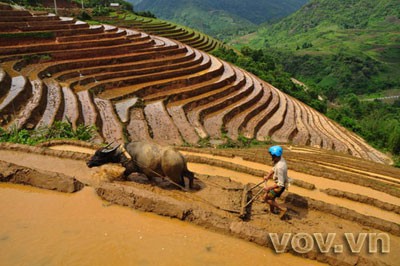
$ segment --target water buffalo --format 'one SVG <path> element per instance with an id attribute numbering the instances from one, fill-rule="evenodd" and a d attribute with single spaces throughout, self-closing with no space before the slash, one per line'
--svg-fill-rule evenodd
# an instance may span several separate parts
<path id="1" fill-rule="evenodd" d="M 119 145 L 111 149 L 108 149 L 109 145 L 105 148 L 98 149 L 86 164 L 89 168 L 102 165 L 108 163 L 120 163 L 126 168 L 125 175 L 126 176 L 133 172 L 140 172 L 146 175 L 150 179 L 155 176 L 164 176 L 184 187 L 185 186 L 184 177 L 189 178 L 189 187 L 193 188 L 194 173 L 188 170 L 185 158 L 181 153 L 170 147 L 164 147 L 156 144 L 138 141 L 136 141 L 123 145 Z"/>

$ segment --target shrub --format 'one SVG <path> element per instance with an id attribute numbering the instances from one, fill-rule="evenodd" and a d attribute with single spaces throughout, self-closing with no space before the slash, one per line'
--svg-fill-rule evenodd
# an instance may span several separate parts
<path id="1" fill-rule="evenodd" d="M 92 126 L 78 125 L 75 130 L 70 122 L 60 121 L 56 121 L 53 125 L 46 127 L 42 127 L 36 130 L 32 130 L 12 128 L 8 131 L 0 127 L 0 142 L 9 142 L 22 144 L 33 145 L 46 141 L 56 139 L 73 139 L 85 141 L 88 141 L 92 139 L 96 130 L 96 126 Z"/>
<path id="2" fill-rule="evenodd" d="M 218 145 L 218 148 L 222 149 L 231 148 L 243 148 L 260 147 L 265 146 L 272 143 L 271 141 L 267 139 L 264 141 L 260 141 L 254 138 L 248 138 L 244 136 L 241 133 L 235 141 L 227 136 L 226 132 L 222 132 L 222 139 L 225 140 L 223 144 Z"/>
<path id="3" fill-rule="evenodd" d="M 85 11 L 83 11 L 76 17 L 80 20 L 90 20 L 93 18 Z"/>
<path id="4" fill-rule="evenodd" d="M 110 8 L 105 7 L 101 6 L 98 6 L 94 9 L 93 10 L 92 15 L 95 16 L 107 16 L 109 15 L 111 11 Z"/>
<path id="5" fill-rule="evenodd" d="M 400 168 L 400 157 L 398 156 L 394 158 L 394 162 L 393 166 L 399 168 Z"/>
<path id="6" fill-rule="evenodd" d="M 135 12 L 136 15 L 145 17 L 152 18 L 156 19 L 157 18 L 155 14 L 154 14 L 149 11 L 138 11 L 140 12 Z"/>

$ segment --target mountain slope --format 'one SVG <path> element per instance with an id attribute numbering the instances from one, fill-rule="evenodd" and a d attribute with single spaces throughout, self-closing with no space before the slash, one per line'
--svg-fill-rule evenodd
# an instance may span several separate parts
<path id="1" fill-rule="evenodd" d="M 306 43 L 311 44 L 308 51 L 324 53 L 331 53 L 340 50 L 362 51 L 378 60 L 386 61 L 396 59 L 391 56 L 385 56 L 385 53 L 379 53 L 383 49 L 389 54 L 395 54 L 393 49 L 397 50 L 399 42 L 398 31 L 400 28 L 400 7 L 397 0 L 372 0 L 350 1 L 313 0 L 293 14 L 277 23 L 265 26 L 260 28 L 257 33 L 247 38 L 251 46 L 260 48 L 266 45 L 273 47 L 283 48 L 293 50 L 300 48 Z"/>
<path id="2" fill-rule="evenodd" d="M 0 123 L 4 129 L 43 128 L 63 119 L 76 126 L 83 124 L 97 127 L 97 141 L 116 142 L 139 140 L 149 140 L 169 145 L 200 144 L 215 141 L 229 145 L 230 140 L 246 141 L 271 141 L 316 147 L 336 151 L 379 162 L 388 162 L 391 158 L 374 149 L 353 133 L 347 131 L 318 112 L 249 73 L 201 51 L 167 38 L 147 34 L 135 30 L 106 25 L 91 26 L 80 21 L 44 14 L 34 16 L 26 10 L 13 10 L 7 5 L 0 13 L 0 87 L 4 88 L 0 102 Z"/>
<path id="3" fill-rule="evenodd" d="M 251 30 L 254 25 L 262 23 L 266 21 L 280 18 L 293 12 L 302 6 L 308 0 L 262 1 L 233 1 L 221 0 L 217 1 L 205 0 L 206 1 L 194 0 L 187 1 L 181 0 L 159 0 L 153 1 L 145 0 L 139 1 L 130 0 L 135 6 L 135 10 L 148 10 L 154 13 L 159 17 L 189 26 L 205 32 L 216 37 L 225 38 L 231 35 L 237 34 L 241 31 L 247 30 Z"/>
<path id="4" fill-rule="evenodd" d="M 291 55 L 282 59 L 287 66 L 287 71 L 304 80 L 311 80 L 327 91 L 335 87 L 338 96 L 353 92 L 359 94 L 374 92 L 379 90 L 396 89 L 400 83 L 400 71 L 398 66 L 400 62 L 400 38 L 398 34 L 400 27 L 400 7 L 397 0 L 381 0 L 341 1 L 313 0 L 298 11 L 277 23 L 260 28 L 257 33 L 243 37 L 230 43 L 236 45 L 248 45 L 254 48 L 268 47 L 291 53 Z"/>
<path id="5" fill-rule="evenodd" d="M 357 1 L 313 0 L 295 13 L 275 24 L 263 27 L 251 36 L 244 36 L 234 44 L 247 45 L 253 48 L 265 48 L 267 53 L 276 53 L 284 67 L 292 76 L 306 83 L 310 89 L 327 98 L 331 102 L 335 102 L 328 109 L 327 115 L 347 128 L 357 132 L 375 146 L 399 154 L 400 124 L 398 103 L 391 104 L 358 102 L 358 95 L 390 92 L 394 96 L 400 95 L 400 38 L 398 33 L 400 29 L 400 6 L 398 0 L 363 0 Z"/>

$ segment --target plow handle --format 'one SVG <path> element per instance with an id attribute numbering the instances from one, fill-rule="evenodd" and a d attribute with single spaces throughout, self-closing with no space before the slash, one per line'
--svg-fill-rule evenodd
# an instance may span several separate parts
<path id="1" fill-rule="evenodd" d="M 250 191 L 259 186 L 266 181 L 264 180 L 261 181 L 261 182 L 256 185 L 255 185 L 248 190 Z"/>

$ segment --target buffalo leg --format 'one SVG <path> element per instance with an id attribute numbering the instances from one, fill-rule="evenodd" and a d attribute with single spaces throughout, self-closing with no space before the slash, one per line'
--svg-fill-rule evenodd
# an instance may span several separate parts
<path id="1" fill-rule="evenodd" d="M 185 187 L 185 184 L 184 177 L 185 176 L 181 175 L 181 180 L 180 185 L 183 187 Z"/>
<path id="2" fill-rule="evenodd" d="M 193 189 L 193 186 L 194 176 L 193 172 L 190 171 L 186 169 L 184 172 L 184 174 L 189 180 L 189 188 L 192 189 Z"/>

